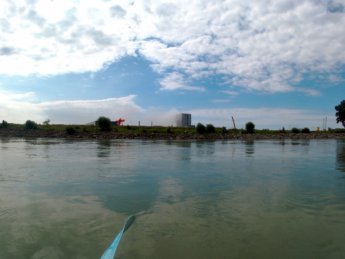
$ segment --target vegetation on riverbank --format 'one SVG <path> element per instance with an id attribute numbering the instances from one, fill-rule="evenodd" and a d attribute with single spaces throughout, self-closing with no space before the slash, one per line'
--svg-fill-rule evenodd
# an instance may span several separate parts
<path id="1" fill-rule="evenodd" d="M 182 139 L 269 139 L 292 138 L 304 138 L 308 139 L 317 138 L 345 138 L 345 129 L 330 129 L 326 131 L 313 132 L 306 128 L 296 131 L 295 129 L 287 130 L 273 130 L 265 129 L 261 130 L 255 129 L 255 133 L 249 133 L 243 129 L 227 129 L 224 127 L 215 127 L 210 124 L 205 127 L 206 131 L 200 130 L 201 126 L 188 128 L 184 127 L 143 126 L 112 126 L 103 131 L 101 127 L 94 125 L 55 125 L 43 124 L 33 128 L 27 127 L 27 123 L 23 125 L 21 124 L 14 124 L 3 122 L 0 126 L 0 137 L 57 138 L 70 138 L 93 139 Z"/>

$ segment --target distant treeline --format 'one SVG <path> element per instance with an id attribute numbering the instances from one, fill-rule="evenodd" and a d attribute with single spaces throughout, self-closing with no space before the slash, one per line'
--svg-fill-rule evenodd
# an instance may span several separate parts
<path id="1" fill-rule="evenodd" d="M 133 125 L 121 126 L 113 125 L 108 117 L 100 116 L 96 121 L 94 125 L 62 125 L 50 124 L 50 120 L 47 120 L 41 124 L 39 124 L 32 120 L 28 120 L 23 124 L 13 124 L 3 120 L 0 125 L 0 129 L 12 129 L 12 133 L 19 130 L 34 131 L 53 133 L 70 135 L 86 134 L 107 133 L 131 134 L 138 135 L 148 134 L 177 135 L 206 135 L 247 134 L 268 134 L 272 135 L 279 134 L 299 134 L 301 133 L 308 134 L 313 132 L 307 127 L 301 129 L 297 128 L 293 128 L 289 130 L 285 130 L 285 127 L 280 130 L 260 129 L 262 130 L 255 129 L 255 125 L 252 121 L 245 124 L 245 129 L 228 129 L 225 127 L 216 127 L 211 124 L 205 124 L 199 123 L 195 126 L 191 127 L 180 127 L 146 126 L 131 126 Z M 345 129 L 333 129 L 329 128 L 325 131 L 320 131 L 320 133 L 324 132 L 331 133 L 345 133 Z"/>

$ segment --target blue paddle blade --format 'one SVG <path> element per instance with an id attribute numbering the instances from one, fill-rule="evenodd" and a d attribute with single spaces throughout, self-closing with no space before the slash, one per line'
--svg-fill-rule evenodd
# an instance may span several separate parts
<path id="1" fill-rule="evenodd" d="M 115 254 L 118 246 L 125 231 L 132 225 L 135 220 L 135 216 L 132 216 L 128 217 L 122 229 L 117 235 L 113 241 L 107 249 L 103 254 L 101 258 L 102 259 L 114 259 Z"/>
<path id="2" fill-rule="evenodd" d="M 125 223 L 123 228 L 124 230 L 125 233 L 129 227 L 133 224 L 136 218 L 134 215 L 132 215 L 128 217 Z"/>

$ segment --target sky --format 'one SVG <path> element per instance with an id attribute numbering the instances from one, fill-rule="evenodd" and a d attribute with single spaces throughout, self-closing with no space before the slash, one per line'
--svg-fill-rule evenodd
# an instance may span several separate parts
<path id="1" fill-rule="evenodd" d="M 345 0 L 264 0 L 260 1 L 244 0 L 177 0 L 173 1 L 145 0 L 94 0 L 90 1 L 74 0 L 0 0 L 0 119 L 11 123 L 23 123 L 29 119 L 40 123 L 49 119 L 51 124 L 84 124 L 94 121 L 101 115 L 114 120 L 125 117 L 125 124 L 136 125 L 174 125 L 176 113 L 192 113 L 192 124 L 202 123 L 233 128 L 231 117 L 234 117 L 238 128 L 244 128 L 247 121 L 252 121 L 258 129 L 304 128 L 342 127 L 335 120 L 335 106 L 345 98 Z"/>

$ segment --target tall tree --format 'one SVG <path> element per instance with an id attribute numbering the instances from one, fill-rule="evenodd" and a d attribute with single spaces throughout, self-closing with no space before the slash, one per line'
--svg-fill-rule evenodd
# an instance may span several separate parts
<path id="1" fill-rule="evenodd" d="M 335 113 L 336 117 L 336 122 L 339 123 L 340 121 L 345 128 L 345 100 L 343 100 L 339 105 L 335 106 L 336 114 Z"/>
<path id="2" fill-rule="evenodd" d="M 246 126 L 246 129 L 247 133 L 251 133 L 251 134 L 255 132 L 255 124 L 252 122 L 247 122 L 245 126 Z"/>
<path id="3" fill-rule="evenodd" d="M 97 119 L 96 124 L 101 130 L 102 131 L 110 131 L 111 129 L 111 120 L 109 118 L 102 116 Z"/>

